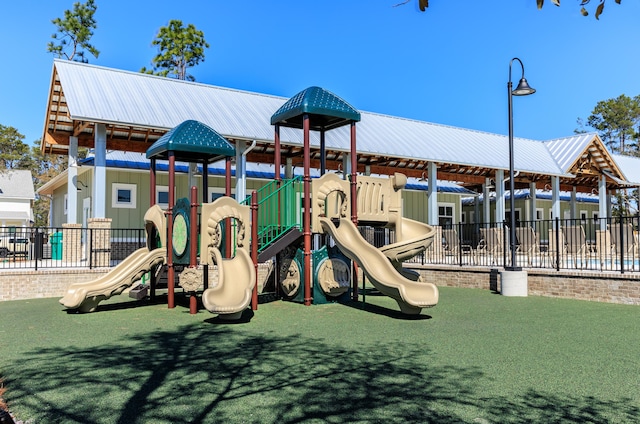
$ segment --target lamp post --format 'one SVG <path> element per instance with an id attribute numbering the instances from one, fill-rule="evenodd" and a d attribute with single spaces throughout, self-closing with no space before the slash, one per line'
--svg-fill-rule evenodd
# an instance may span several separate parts
<path id="1" fill-rule="evenodd" d="M 510 62 L 509 67 L 508 94 L 508 125 L 509 147 L 509 176 L 510 206 L 510 233 L 511 263 L 508 269 L 512 271 L 520 271 L 521 267 L 516 267 L 516 237 L 515 202 L 514 193 L 515 189 L 514 174 L 514 157 L 513 134 L 513 113 L 512 96 L 523 96 L 533 94 L 536 90 L 530 87 L 524 76 L 524 66 L 522 62 L 519 58 L 513 58 Z M 516 88 L 512 90 L 511 72 L 513 61 L 518 61 L 522 69 L 522 76 Z"/>

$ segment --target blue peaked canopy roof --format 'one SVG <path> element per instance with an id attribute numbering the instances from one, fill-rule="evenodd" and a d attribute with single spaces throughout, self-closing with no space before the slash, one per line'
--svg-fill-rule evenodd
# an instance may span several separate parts
<path id="1" fill-rule="evenodd" d="M 208 126 L 200 122 L 193 120 L 187 120 L 172 129 L 155 142 L 146 152 L 147 159 L 168 159 L 169 152 L 173 152 L 176 159 L 179 160 L 195 162 L 201 162 L 205 161 L 210 162 L 221 157 L 235 156 L 235 148 L 222 136 Z"/>
<path id="2" fill-rule="evenodd" d="M 361 117 L 360 113 L 354 108 L 342 99 L 330 92 L 320 87 L 312 86 L 302 91 L 291 98 L 272 115 L 271 120 L 272 125 L 278 124 L 282 126 L 303 129 L 303 115 L 309 114 L 310 129 L 319 131 L 322 130 L 330 130 L 354 122 L 360 121 Z"/>

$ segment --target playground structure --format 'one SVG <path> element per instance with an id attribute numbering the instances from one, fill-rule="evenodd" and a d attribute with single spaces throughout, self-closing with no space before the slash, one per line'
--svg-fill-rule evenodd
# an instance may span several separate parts
<path id="1" fill-rule="evenodd" d="M 249 306 L 255 311 L 258 306 L 257 263 L 275 258 L 277 265 L 273 288 L 279 297 L 307 304 L 335 301 L 358 300 L 358 269 L 362 270 L 369 281 L 383 294 L 394 298 L 404 314 L 419 314 L 423 308 L 435 306 L 439 299 L 436 285 L 420 281 L 419 274 L 402 268 L 402 262 L 426 250 L 434 239 L 435 228 L 403 217 L 401 192 L 407 181 L 402 173 L 386 178 L 357 175 L 355 125 L 361 115 L 343 100 L 318 87 L 312 87 L 291 98 L 270 118 L 275 130 L 274 160 L 276 173 L 273 181 L 240 202 L 231 198 L 231 157 L 236 154 L 234 147 L 214 130 L 196 121 L 185 121 L 167 133 L 146 151 L 151 163 L 151 207 L 145 215 L 147 246 L 137 251 L 103 277 L 90 282 L 72 284 L 60 302 L 67 308 L 87 312 L 95 311 L 99 302 L 121 292 L 148 273 L 152 299 L 155 295 L 158 272 L 165 265 L 167 273 L 167 303 L 169 308 L 175 308 L 176 273 L 179 273 L 179 284 L 190 297 L 190 313 L 197 313 L 197 295 L 201 291 L 202 304 L 209 311 L 227 319 L 238 319 Z M 347 181 L 326 170 L 325 131 L 350 124 L 351 146 L 351 172 Z M 280 130 L 282 126 L 303 129 L 303 178 L 282 179 L 280 173 Z M 202 168 L 202 204 L 197 202 L 198 190 L 196 186 L 190 188 L 190 198 L 175 199 L 175 160 L 200 163 Z M 225 195 L 210 204 L 207 198 L 208 164 L 226 158 Z M 169 181 L 169 205 L 165 212 L 155 204 L 156 159 L 168 159 Z M 395 229 L 395 241 L 379 249 L 370 244 L 359 232 L 357 224 Z M 311 129 L 320 131 L 320 178 L 311 181 L 310 172 L 311 161 L 309 133 Z"/>

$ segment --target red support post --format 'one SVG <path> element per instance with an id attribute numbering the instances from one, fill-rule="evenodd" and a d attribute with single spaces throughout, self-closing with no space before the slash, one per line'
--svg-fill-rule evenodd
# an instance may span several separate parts
<path id="1" fill-rule="evenodd" d="M 173 227 L 173 209 L 175 205 L 175 159 L 174 152 L 169 152 L 169 201 L 167 213 L 167 256 L 168 300 L 168 308 L 172 309 L 175 308 L 175 286 L 175 271 L 173 261 L 173 243 L 172 239 Z"/>
<path id="2" fill-rule="evenodd" d="M 310 177 L 310 143 L 309 134 L 310 128 L 309 115 L 304 113 L 303 122 L 304 151 L 303 155 L 304 171 L 303 184 L 304 188 L 303 225 L 304 249 L 304 306 L 310 306 L 312 301 L 311 292 L 311 230 L 310 226 L 311 216 L 310 187 L 311 178 Z"/>
<path id="3" fill-rule="evenodd" d="M 190 230 L 190 255 L 189 268 L 197 268 L 197 251 L 198 229 L 198 225 L 197 221 L 198 217 L 197 212 L 198 204 L 197 199 L 197 187 L 192 185 L 191 190 Z M 195 291 L 191 293 L 190 300 L 190 314 L 197 314 L 197 296 Z"/>
<path id="4" fill-rule="evenodd" d="M 258 310 L 258 285 L 257 281 L 258 275 L 258 209 L 257 192 L 254 190 L 251 194 L 251 255 L 254 265 L 254 270 L 256 278 L 256 283 L 254 286 L 252 293 L 251 306 L 253 311 Z"/>
<path id="5" fill-rule="evenodd" d="M 356 122 L 351 122 L 351 129 L 350 133 L 351 137 L 351 180 L 350 184 L 351 192 L 351 218 L 354 225 L 358 226 L 357 199 L 357 168 L 358 162 L 357 158 L 356 137 Z M 357 264 L 353 261 L 352 301 L 358 301 L 358 269 Z"/>
<path id="6" fill-rule="evenodd" d="M 280 125 L 276 123 L 275 127 L 274 144 L 274 156 L 275 178 L 279 182 L 281 179 L 280 173 L 281 163 L 281 155 L 280 132 Z"/>
<path id="7" fill-rule="evenodd" d="M 225 219 L 225 258 L 232 258 L 232 231 L 230 219 Z M 225 196 L 231 197 L 232 193 L 231 188 L 231 157 L 226 157 L 225 164 Z"/>
<path id="8" fill-rule="evenodd" d="M 150 161 L 150 206 L 154 206 L 156 203 L 156 160 L 157 159 L 153 158 Z"/>
<path id="9" fill-rule="evenodd" d="M 150 207 L 156 205 L 156 159 L 152 158 L 150 161 Z M 157 282 L 156 279 L 156 273 L 150 271 L 150 297 L 152 301 L 155 301 L 156 289 Z M 149 239 L 147 243 L 148 247 L 156 247 L 154 237 L 155 239 L 155 235 L 152 231 L 146 235 Z M 165 231 L 165 228 L 157 228 L 156 231 Z"/>
<path id="10" fill-rule="evenodd" d="M 278 189 L 281 185 L 281 176 L 280 172 L 281 168 L 281 156 L 280 133 L 280 125 L 276 123 L 275 127 L 275 131 L 274 140 L 275 144 L 274 149 L 274 167 L 275 179 L 277 182 Z M 281 218 L 282 214 L 281 207 L 281 194 L 279 190 L 278 191 L 277 209 L 278 227 L 281 227 Z"/>

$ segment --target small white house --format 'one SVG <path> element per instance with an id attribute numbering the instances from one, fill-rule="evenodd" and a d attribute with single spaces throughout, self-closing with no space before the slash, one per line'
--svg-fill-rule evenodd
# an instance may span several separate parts
<path id="1" fill-rule="evenodd" d="M 35 193 L 31 171 L 27 170 L 7 170 L 5 171 L 0 171 L 0 227 L 7 228 L 19 228 L 30 227 L 34 221 L 33 212 L 33 203 L 35 199 Z"/>

